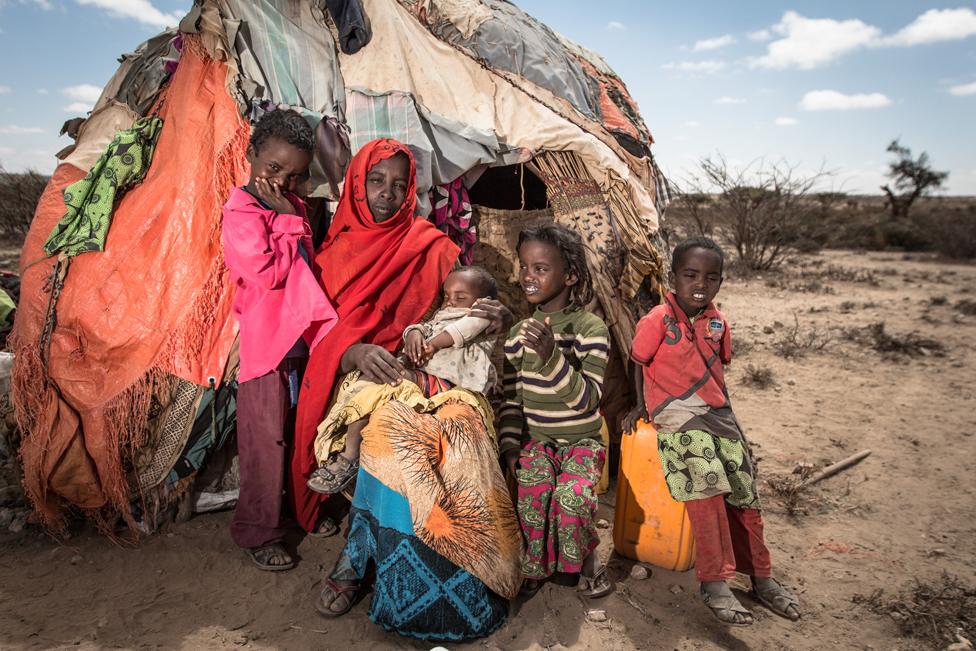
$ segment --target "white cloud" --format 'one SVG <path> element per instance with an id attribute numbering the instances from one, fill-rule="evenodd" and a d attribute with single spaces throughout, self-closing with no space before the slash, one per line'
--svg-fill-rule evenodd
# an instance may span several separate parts
<path id="1" fill-rule="evenodd" d="M 8 94 L 12 91 L 11 87 L 4 85 L 0 85 L 0 94 Z"/>
<path id="2" fill-rule="evenodd" d="M 774 120 L 774 124 L 778 126 L 791 126 L 796 125 L 798 121 L 794 118 L 790 117 L 778 117 Z"/>
<path id="3" fill-rule="evenodd" d="M 39 134 L 44 133 L 43 129 L 36 127 L 23 127 L 16 125 L 7 125 L 3 126 L 0 126 L 0 134 L 11 134 L 15 135 L 20 134 Z"/>
<path id="4" fill-rule="evenodd" d="M 802 69 L 811 69 L 829 62 L 853 50 L 866 46 L 880 37 L 882 30 L 856 19 L 840 21 L 829 19 L 815 19 L 807 18 L 794 11 L 787 11 L 772 30 L 783 36 L 768 45 L 767 53 L 751 61 L 751 66 L 773 69 L 784 69 L 794 67 Z"/>
<path id="5" fill-rule="evenodd" d="M 77 4 L 95 6 L 107 10 L 113 17 L 134 19 L 142 23 L 159 28 L 171 27 L 177 25 L 182 18 L 182 14 L 175 13 L 167 14 L 154 7 L 149 0 L 76 0 Z"/>
<path id="6" fill-rule="evenodd" d="M 765 29 L 763 29 L 747 33 L 747 39 L 758 42 L 764 42 L 769 40 L 773 37 L 770 31 Z"/>
<path id="7" fill-rule="evenodd" d="M 0 156 L 9 155 L 15 153 L 15 149 L 8 147 L 0 146 Z"/>
<path id="8" fill-rule="evenodd" d="M 92 108 L 92 104 L 84 102 L 73 102 L 63 107 L 63 111 L 76 114 L 81 113 L 85 114 L 89 112 Z"/>
<path id="9" fill-rule="evenodd" d="M 714 100 L 714 103 L 720 105 L 733 105 L 744 104 L 748 101 L 743 98 L 727 96 L 724 96 Z"/>
<path id="10" fill-rule="evenodd" d="M 53 9 L 53 6 L 49 0 L 30 0 L 31 3 L 37 6 L 46 11 L 49 11 Z"/>
<path id="11" fill-rule="evenodd" d="M 662 64 L 662 68 L 668 70 L 675 70 L 683 72 L 709 74 L 713 74 L 723 70 L 726 66 L 725 62 L 717 60 L 703 60 L 705 61 L 693 62 L 687 61 L 683 62 Z"/>
<path id="12" fill-rule="evenodd" d="M 976 13 L 970 8 L 960 8 L 958 9 L 932 9 L 925 12 L 908 25 L 893 35 L 882 40 L 882 45 L 909 46 L 945 41 L 960 40 L 976 34 Z"/>
<path id="13" fill-rule="evenodd" d="M 681 126 L 688 128 L 698 128 L 700 125 L 699 121 L 689 120 L 682 123 Z"/>
<path id="14" fill-rule="evenodd" d="M 976 82 L 970 82 L 972 83 L 956 85 L 949 88 L 950 94 L 957 96 L 967 96 L 976 94 Z"/>
<path id="15" fill-rule="evenodd" d="M 892 35 L 884 36 L 880 28 L 857 19 L 839 20 L 828 18 L 808 18 L 792 10 L 785 12 L 780 22 L 772 26 L 771 31 L 780 36 L 768 44 L 765 55 L 750 59 L 750 66 L 773 69 L 785 69 L 789 68 L 810 69 L 829 63 L 851 52 L 868 47 L 907 47 L 938 42 L 964 39 L 976 34 L 976 12 L 970 8 L 953 9 L 931 9 L 921 14 L 911 23 Z M 750 40 L 761 40 L 770 35 L 770 29 L 749 33 Z"/>
<path id="16" fill-rule="evenodd" d="M 805 94 L 799 104 L 800 108 L 807 111 L 842 110 L 879 108 L 891 105 L 891 100 L 882 93 L 845 94 L 834 90 L 815 90 Z"/>
<path id="17" fill-rule="evenodd" d="M 605 29 L 612 31 L 626 31 L 626 26 L 622 23 L 618 21 L 609 21 L 605 27 Z"/>
<path id="18" fill-rule="evenodd" d="M 66 96 L 72 99 L 93 104 L 97 101 L 101 94 L 102 89 L 96 86 L 89 84 L 80 84 L 63 88 L 61 92 Z"/>
<path id="19" fill-rule="evenodd" d="M 726 34 L 718 37 L 700 40 L 696 41 L 692 49 L 694 51 L 703 51 L 712 50 L 736 43 L 736 39 L 731 34 Z"/>

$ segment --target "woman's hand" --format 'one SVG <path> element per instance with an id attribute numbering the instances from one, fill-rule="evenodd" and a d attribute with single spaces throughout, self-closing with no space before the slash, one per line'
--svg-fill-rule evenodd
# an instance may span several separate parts
<path id="1" fill-rule="evenodd" d="M 504 334 L 511 328 L 514 318 L 511 312 L 506 306 L 496 299 L 484 298 L 480 298 L 473 304 L 470 312 L 470 316 L 487 319 L 491 322 L 486 330 L 486 334 Z"/>
<path id="2" fill-rule="evenodd" d="M 408 332 L 405 342 L 404 351 L 413 364 L 415 368 L 419 368 L 426 362 L 430 355 L 430 351 L 424 336 L 419 329 L 415 329 Z"/>
<path id="3" fill-rule="evenodd" d="M 360 343 L 350 346 L 342 356 L 340 364 L 342 371 L 346 373 L 356 370 L 360 371 L 363 379 L 376 383 L 398 385 L 401 380 L 401 374 L 404 369 L 403 365 L 398 359 L 385 349 L 377 345 Z"/>
<path id="4" fill-rule="evenodd" d="M 259 198 L 279 214 L 295 214 L 295 208 L 289 200 L 283 194 L 279 185 L 269 181 L 261 176 L 254 179 L 254 189 Z"/>
<path id="5" fill-rule="evenodd" d="M 551 329 L 548 316 L 543 323 L 533 319 L 527 319 L 523 324 L 519 335 L 525 346 L 534 351 L 544 363 L 549 361 L 553 353 L 555 343 L 552 329 Z"/>

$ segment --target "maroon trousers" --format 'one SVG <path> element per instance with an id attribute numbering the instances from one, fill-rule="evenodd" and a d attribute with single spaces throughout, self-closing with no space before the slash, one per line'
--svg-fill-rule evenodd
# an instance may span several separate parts
<path id="1" fill-rule="evenodd" d="M 294 415 L 290 405 L 288 374 L 293 369 L 300 374 L 304 366 L 305 358 L 285 358 L 274 372 L 239 384 L 237 394 L 237 438 L 240 473 L 240 493 L 231 527 L 231 537 L 237 545 L 244 548 L 260 547 L 283 539 L 287 527 L 283 517 L 285 475 L 288 462 L 288 451 L 293 433 Z"/>
<path id="2" fill-rule="evenodd" d="M 685 503 L 696 545 L 696 577 L 701 582 L 723 581 L 733 578 L 736 571 L 752 576 L 771 577 L 771 564 L 769 551 L 764 542 L 762 514 L 758 509 L 741 509 L 728 505 L 722 494 L 705 499 L 691 500 Z"/>

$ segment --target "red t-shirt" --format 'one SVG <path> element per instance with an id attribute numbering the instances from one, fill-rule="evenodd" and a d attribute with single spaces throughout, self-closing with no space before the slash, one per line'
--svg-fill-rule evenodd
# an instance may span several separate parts
<path id="1" fill-rule="evenodd" d="M 717 435 L 735 438 L 740 436 L 731 408 L 724 379 L 724 365 L 731 360 L 731 339 L 729 323 L 712 303 L 692 322 L 678 305 L 675 296 L 669 292 L 664 304 L 655 307 L 638 322 L 631 352 L 632 360 L 643 366 L 644 394 L 647 411 L 659 431 L 675 432 L 690 429 L 703 429 Z"/>

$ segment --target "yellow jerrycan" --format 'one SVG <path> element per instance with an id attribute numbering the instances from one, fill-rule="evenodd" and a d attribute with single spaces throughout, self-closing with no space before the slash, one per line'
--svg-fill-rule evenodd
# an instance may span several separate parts
<path id="1" fill-rule="evenodd" d="M 686 571 L 694 565 L 695 545 L 690 523 L 684 503 L 673 500 L 667 487 L 658 451 L 657 433 L 653 426 L 643 421 L 639 421 L 635 433 L 622 435 L 613 535 L 615 550 L 622 556 L 673 571 Z"/>

